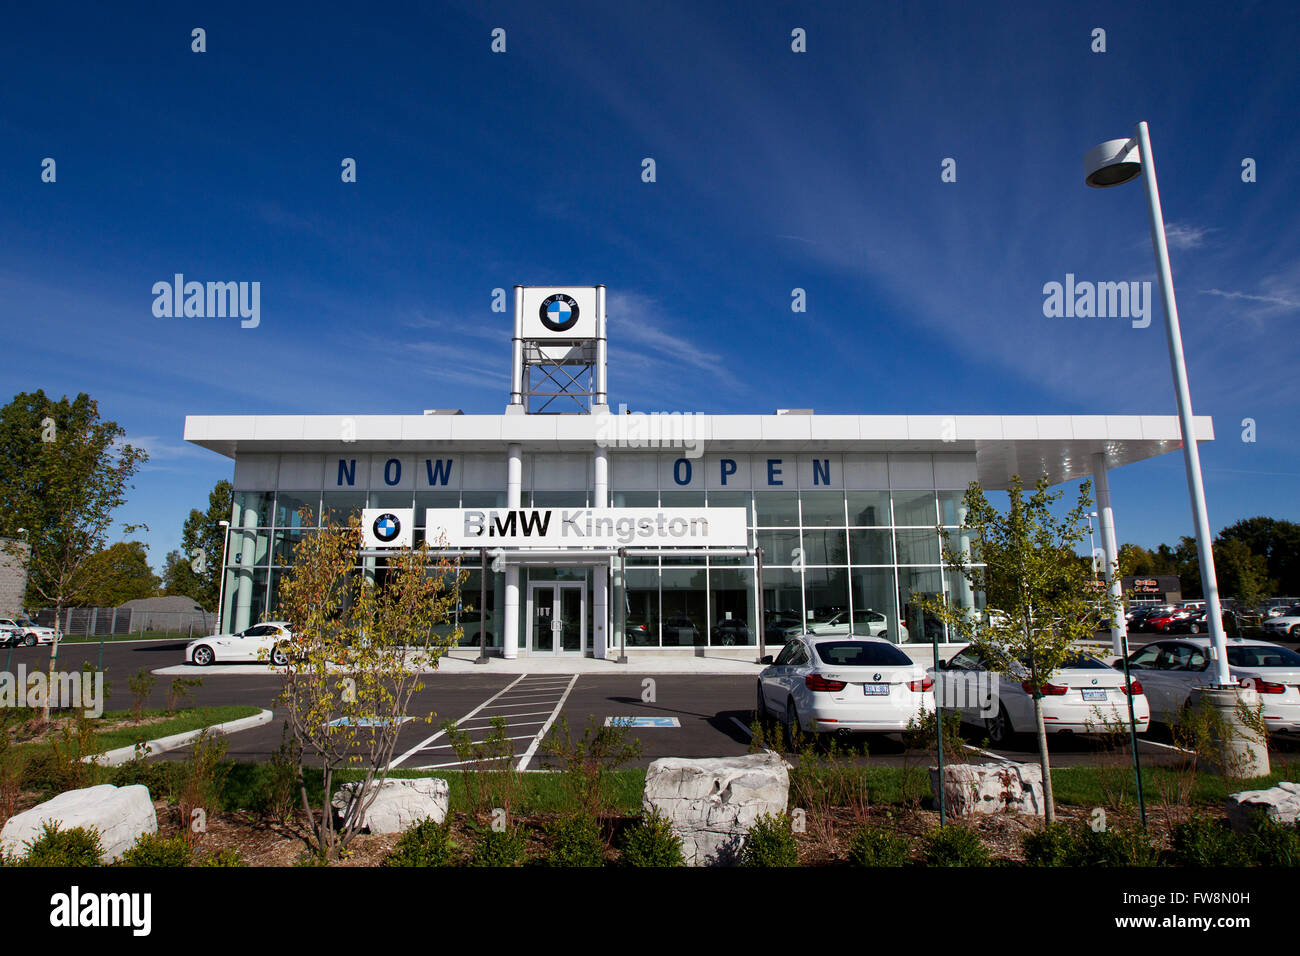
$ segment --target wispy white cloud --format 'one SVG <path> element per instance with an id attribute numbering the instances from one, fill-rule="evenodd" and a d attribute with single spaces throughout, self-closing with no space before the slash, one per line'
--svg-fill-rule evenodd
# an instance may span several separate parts
<path id="1" fill-rule="evenodd" d="M 1242 300 L 1280 307 L 1286 309 L 1295 309 L 1300 308 L 1300 299 L 1279 295 L 1261 295 L 1235 291 L 1226 291 L 1215 288 L 1215 289 L 1200 290 L 1201 294 L 1218 296 L 1229 299 Z"/>
<path id="2" fill-rule="evenodd" d="M 1167 242 L 1171 248 L 1182 251 L 1195 249 L 1203 246 L 1209 233 L 1215 231 L 1211 228 L 1183 223 L 1167 223 L 1165 229 Z"/>

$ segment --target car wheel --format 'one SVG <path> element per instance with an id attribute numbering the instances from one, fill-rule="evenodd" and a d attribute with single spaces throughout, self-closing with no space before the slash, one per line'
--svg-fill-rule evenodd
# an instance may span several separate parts
<path id="1" fill-rule="evenodd" d="M 192 656 L 193 663 L 199 666 L 207 666 L 213 663 L 215 659 L 215 655 L 211 648 L 205 645 L 202 645 L 194 649 Z"/>
<path id="2" fill-rule="evenodd" d="M 1300 624 L 1292 626 L 1289 631 L 1289 636 L 1295 639 L 1300 639 Z"/>
<path id="3" fill-rule="evenodd" d="M 1006 709 L 1004 705 L 1000 705 L 998 713 L 995 717 L 985 719 L 984 723 L 986 732 L 992 744 L 1001 746 L 1010 743 L 1016 734 Z"/>
<path id="4" fill-rule="evenodd" d="M 1194 635 L 1200 633 L 1200 629 L 1197 623 L 1193 623 L 1189 625 L 1189 633 Z"/>
<path id="5" fill-rule="evenodd" d="M 23 643 L 29 647 L 34 646 L 39 642 L 35 634 L 27 634 Z"/>
<path id="6" fill-rule="evenodd" d="M 289 660 L 288 655 L 282 646 L 277 645 L 273 647 L 270 653 L 270 661 L 272 665 L 280 667 L 288 666 Z"/>
<path id="7" fill-rule="evenodd" d="M 783 724 L 783 735 L 784 745 L 787 752 L 794 752 L 796 748 L 796 738 L 799 726 L 797 710 L 792 697 L 787 701 Z"/>

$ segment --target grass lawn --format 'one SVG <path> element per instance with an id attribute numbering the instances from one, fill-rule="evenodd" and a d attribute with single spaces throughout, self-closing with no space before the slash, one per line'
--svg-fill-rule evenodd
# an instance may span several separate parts
<path id="1" fill-rule="evenodd" d="M 95 751 L 100 752 L 133 745 L 142 740 L 151 740 L 254 715 L 261 709 L 247 704 L 182 709 L 169 716 L 165 710 L 145 710 L 142 715 L 153 722 L 138 726 L 124 726 L 94 733 Z M 50 742 L 15 743 L 12 751 L 29 758 L 38 752 L 50 749 Z M 100 719 L 105 722 L 130 720 L 130 711 L 106 711 Z"/>

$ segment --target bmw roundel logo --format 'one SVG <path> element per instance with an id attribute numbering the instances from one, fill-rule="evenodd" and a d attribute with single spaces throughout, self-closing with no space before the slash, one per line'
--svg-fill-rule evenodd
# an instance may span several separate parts
<path id="1" fill-rule="evenodd" d="M 882 675 L 879 673 L 875 673 L 873 676 L 873 680 L 876 681 L 880 681 Z"/>
<path id="2" fill-rule="evenodd" d="M 1092 678 L 1091 681 L 1092 684 L 1095 685 L 1099 682 L 1097 678 Z"/>
<path id="3" fill-rule="evenodd" d="M 573 298 L 565 294 L 556 293 L 545 298 L 539 307 L 539 316 L 544 326 L 551 331 L 559 332 L 568 331 L 577 323 L 580 313 L 579 306 Z"/>
<path id="4" fill-rule="evenodd" d="M 373 533 L 378 540 L 385 542 L 392 541 L 399 535 L 401 528 L 398 518 L 392 513 L 384 513 L 376 518 L 372 526 Z"/>

